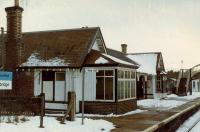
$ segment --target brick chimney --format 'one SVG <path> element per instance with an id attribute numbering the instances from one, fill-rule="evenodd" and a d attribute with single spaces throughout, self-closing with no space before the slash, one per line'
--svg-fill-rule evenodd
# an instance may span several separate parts
<path id="1" fill-rule="evenodd" d="M 122 52 L 125 54 L 127 54 L 127 44 L 121 44 Z"/>
<path id="2" fill-rule="evenodd" d="M 22 61 L 23 53 L 22 55 L 23 47 L 21 42 L 22 36 L 22 16 L 23 8 L 19 6 L 19 0 L 15 0 L 15 4 L 14 6 L 5 8 L 5 10 L 7 14 L 7 33 L 6 50 L 6 69 L 9 70 L 14 70 Z"/>
<path id="3" fill-rule="evenodd" d="M 4 39 L 5 41 L 4 29 L 5 28 L 1 27 L 1 31 L 0 40 L 0 53 L 1 59 L 0 57 L 1 63 L 1 65 L 4 70 L 5 62 L 5 43 Z"/>

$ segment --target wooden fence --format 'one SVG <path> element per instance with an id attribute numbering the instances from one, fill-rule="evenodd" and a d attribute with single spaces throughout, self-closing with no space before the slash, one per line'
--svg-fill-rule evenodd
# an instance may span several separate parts
<path id="1" fill-rule="evenodd" d="M 13 116 L 17 115 L 34 116 L 40 116 L 40 128 L 43 128 L 43 118 L 45 114 L 44 109 L 45 111 L 45 96 L 46 95 L 42 94 L 36 97 L 4 97 L 0 97 L 0 115 L 4 115 Z"/>

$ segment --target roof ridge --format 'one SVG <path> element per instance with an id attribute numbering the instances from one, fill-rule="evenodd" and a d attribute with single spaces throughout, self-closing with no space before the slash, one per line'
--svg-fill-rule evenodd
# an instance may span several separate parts
<path id="1" fill-rule="evenodd" d="M 50 32 L 54 32 L 58 31 L 56 32 L 61 31 L 59 32 L 66 31 L 72 31 L 85 30 L 95 29 L 99 29 L 101 27 L 81 27 L 83 28 L 78 28 L 64 29 L 60 29 L 52 30 L 48 30 L 36 31 L 24 32 L 21 34 L 27 34 L 31 33 L 29 34 L 34 33 L 43 33 Z"/>
<path id="2" fill-rule="evenodd" d="M 127 55 L 131 55 L 144 54 L 159 54 L 163 52 L 142 52 L 140 53 L 127 53 Z"/>

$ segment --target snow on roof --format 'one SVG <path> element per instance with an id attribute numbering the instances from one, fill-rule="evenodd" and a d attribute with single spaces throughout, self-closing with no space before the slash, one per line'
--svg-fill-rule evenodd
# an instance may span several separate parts
<path id="1" fill-rule="evenodd" d="M 108 60 L 104 59 L 106 58 L 100 57 L 95 61 L 95 64 L 104 64 L 108 63 Z"/>
<path id="2" fill-rule="evenodd" d="M 154 53 L 150 54 L 151 53 L 147 54 L 143 53 L 145 54 L 131 54 L 127 55 L 127 57 L 139 63 L 140 65 L 140 67 L 138 69 L 139 72 L 146 73 L 154 75 L 156 75 L 156 71 L 157 59 L 157 54 Z"/>
<path id="3" fill-rule="evenodd" d="M 68 66 L 67 62 L 66 64 L 65 62 L 66 61 L 62 59 L 58 57 L 57 57 L 46 60 L 41 59 L 38 57 L 38 53 L 33 53 L 27 60 L 25 63 L 21 64 L 21 66 Z"/>
<path id="4" fill-rule="evenodd" d="M 118 63 L 128 65 L 135 66 L 137 66 L 133 64 L 122 60 L 107 54 L 102 54 L 105 56 Z"/>

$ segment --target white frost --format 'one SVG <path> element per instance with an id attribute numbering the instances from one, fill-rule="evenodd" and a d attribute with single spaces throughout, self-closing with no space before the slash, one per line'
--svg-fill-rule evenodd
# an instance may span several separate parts
<path id="1" fill-rule="evenodd" d="M 104 64 L 108 63 L 108 60 L 104 59 L 106 58 L 100 57 L 95 61 L 95 64 Z"/>
<path id="2" fill-rule="evenodd" d="M 36 53 L 35 53 L 31 54 L 31 55 L 26 62 L 21 65 L 22 66 L 66 66 L 70 64 L 64 62 L 66 61 L 57 57 L 51 59 L 45 60 L 41 59 L 37 56 L 38 54 Z"/>

